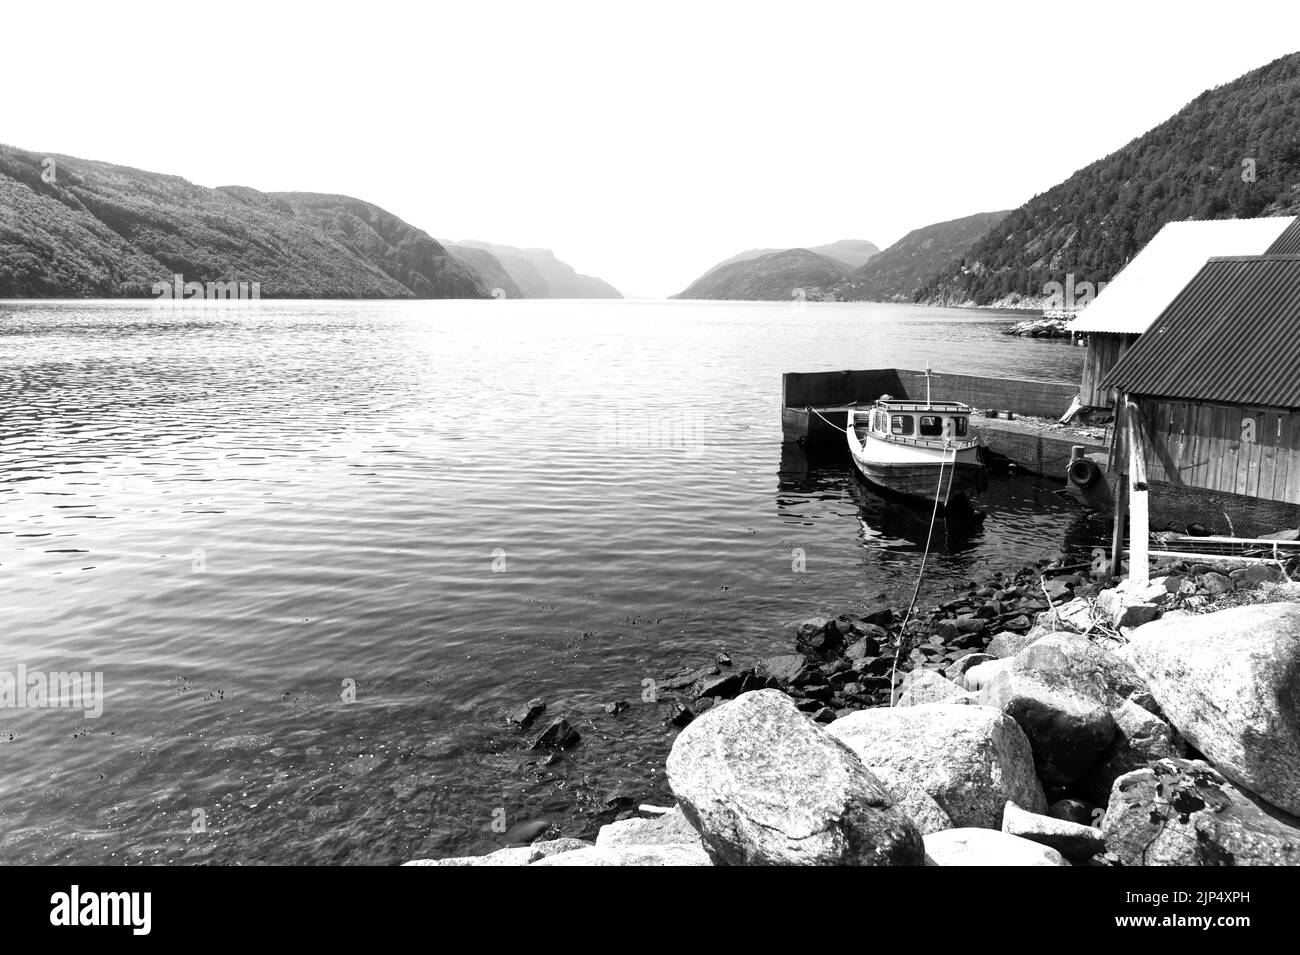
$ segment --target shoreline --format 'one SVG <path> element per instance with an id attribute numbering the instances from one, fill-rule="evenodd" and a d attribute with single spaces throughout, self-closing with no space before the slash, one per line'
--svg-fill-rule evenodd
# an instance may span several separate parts
<path id="1" fill-rule="evenodd" d="M 1078 696 L 1079 658 L 1132 691 L 1121 699 L 1112 686 L 1100 692 L 1113 698 L 1111 726 L 1143 723 L 1142 731 L 1096 749 L 1089 770 L 1072 783 L 1043 769 L 1033 719 L 1022 730 L 1030 739 L 1043 800 L 1012 800 L 996 813 L 1001 829 L 984 818 L 978 839 L 954 815 L 934 811 L 935 796 L 924 798 L 905 767 L 868 766 L 895 806 L 926 832 L 927 864 L 990 864 L 990 855 L 1025 848 L 996 838 L 1003 836 L 1047 848 L 1064 840 L 1075 858 L 1036 864 L 1134 864 L 1104 847 L 1108 800 L 1101 798 L 1122 777 L 1152 772 L 1181 774 L 1193 785 L 1238 793 L 1237 802 L 1259 801 L 1224 778 L 1227 774 L 1183 738 L 1127 660 L 1125 650 L 1143 627 L 1166 618 L 1212 618 L 1221 612 L 1290 606 L 1300 615 L 1300 578 L 1300 557 L 1281 569 L 1260 565 L 1244 568 L 1168 559 L 1152 569 L 1152 585 L 1140 594 L 1129 592 L 1127 580 L 1096 576 L 1091 566 L 1043 562 L 954 587 L 954 598 L 915 613 L 904 633 L 898 609 L 881 600 L 833 618 L 813 617 L 794 626 L 792 651 L 740 665 L 723 653 L 674 669 L 656 683 L 657 701 L 670 703 L 669 729 L 679 730 L 669 757 L 669 781 L 679 805 L 626 807 L 590 841 L 568 837 L 542 825 L 517 842 L 485 855 L 408 861 L 405 865 L 687 865 L 742 864 L 710 825 L 709 812 L 743 811 L 734 807 L 704 811 L 692 803 L 692 782 L 674 773 L 673 761 L 684 741 L 729 723 L 729 712 L 756 706 L 796 727 L 765 745 L 780 747 L 805 724 L 823 737 L 859 723 L 910 717 L 948 718 L 956 706 L 965 714 L 1006 713 L 997 718 L 1015 726 L 1021 711 L 1005 705 L 1009 677 L 998 678 L 1003 670 L 1036 667 L 1036 676 L 1061 692 Z M 930 854 L 930 838 L 961 840 L 960 854 L 974 852 L 978 861 L 943 863 L 929 858 L 951 850 L 938 844 Z M 1292 834 L 1300 862 L 1300 818 L 1293 833 L 1282 828 L 1271 834 L 1288 853 Z M 541 733 L 563 749 L 561 718 Z M 966 844 L 970 840 L 992 840 L 987 849 Z M 1056 830 L 1071 827 L 1068 840 Z"/>

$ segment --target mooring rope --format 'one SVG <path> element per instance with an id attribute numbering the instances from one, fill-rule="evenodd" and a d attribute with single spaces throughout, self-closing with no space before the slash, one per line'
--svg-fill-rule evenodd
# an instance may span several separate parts
<path id="1" fill-rule="evenodd" d="M 924 579 L 928 558 L 932 545 L 933 531 L 936 523 L 939 504 L 943 489 L 944 469 L 948 447 L 945 447 L 940 459 L 939 473 L 932 512 L 925 545 L 914 591 L 899 632 L 898 642 L 891 672 L 891 708 L 895 705 L 894 683 L 902 650 L 905 644 L 907 627 L 919 596 L 919 591 Z M 849 430 L 840 427 L 829 420 L 815 408 L 809 406 L 805 409 L 815 414 L 829 426 L 847 435 Z M 852 424 L 855 409 L 849 409 L 847 423 Z M 954 445 L 953 450 L 953 468 L 955 472 L 956 456 L 956 449 Z M 951 493 L 951 477 L 949 490 Z"/>
<path id="2" fill-rule="evenodd" d="M 891 673 L 891 708 L 896 704 L 895 689 L 894 685 L 902 650 L 905 644 L 907 627 L 919 596 L 919 591 L 922 584 L 931 547 L 933 532 L 936 521 L 940 497 L 943 487 L 944 465 L 946 461 L 946 447 L 940 461 L 938 484 L 936 489 L 934 505 L 920 567 L 913 594 L 899 632 L 898 643 Z M 955 471 L 956 455 L 956 447 L 953 451 L 953 466 Z"/>
<path id="3" fill-rule="evenodd" d="M 847 435 L 849 431 L 845 428 L 842 428 L 832 422 L 823 415 L 816 409 L 809 406 L 807 410 L 811 411 L 823 420 L 829 426 Z"/>

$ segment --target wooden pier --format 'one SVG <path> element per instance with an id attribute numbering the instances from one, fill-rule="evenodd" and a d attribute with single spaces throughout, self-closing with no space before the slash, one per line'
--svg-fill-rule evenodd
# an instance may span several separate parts
<path id="1" fill-rule="evenodd" d="M 932 392 L 946 400 L 960 401 L 976 409 L 970 425 L 988 451 L 1030 473 L 1063 480 L 1075 447 L 1083 446 L 1085 455 L 1105 459 L 1109 435 L 1097 436 L 1094 431 L 1062 427 L 1053 423 L 1068 409 L 1079 389 L 1073 384 L 935 373 L 931 374 Z M 849 406 L 870 403 L 886 394 L 902 399 L 919 399 L 925 396 L 925 371 L 887 368 L 813 373 L 788 373 L 783 376 L 783 437 L 811 449 L 843 447 Z"/>

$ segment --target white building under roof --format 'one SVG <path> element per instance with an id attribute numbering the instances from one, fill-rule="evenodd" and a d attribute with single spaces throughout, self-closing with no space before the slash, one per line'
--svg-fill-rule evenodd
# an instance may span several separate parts
<path id="1" fill-rule="evenodd" d="M 1127 349 L 1155 320 L 1212 257 L 1265 254 L 1297 220 L 1295 216 L 1233 220 L 1193 220 L 1167 223 L 1068 326 L 1070 332 L 1089 336 L 1080 399 L 1085 406 L 1110 407 L 1113 398 L 1101 382 Z"/>

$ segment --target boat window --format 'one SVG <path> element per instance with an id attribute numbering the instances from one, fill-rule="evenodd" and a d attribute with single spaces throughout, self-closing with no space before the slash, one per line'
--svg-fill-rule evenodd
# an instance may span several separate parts
<path id="1" fill-rule="evenodd" d="M 965 417 L 957 417 L 953 419 L 954 423 L 954 434 L 958 437 L 964 437 L 967 433 L 968 419 Z"/>
<path id="2" fill-rule="evenodd" d="M 893 434 L 900 435 L 911 435 L 913 432 L 913 418 L 909 415 L 893 415 L 891 423 L 891 430 Z"/>
<path id="3" fill-rule="evenodd" d="M 937 416 L 921 416 L 919 420 L 919 434 L 924 437 L 937 437 L 942 435 L 943 431 L 942 419 Z"/>

